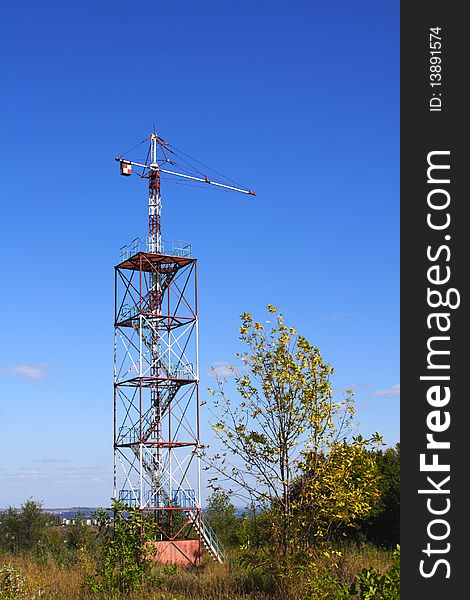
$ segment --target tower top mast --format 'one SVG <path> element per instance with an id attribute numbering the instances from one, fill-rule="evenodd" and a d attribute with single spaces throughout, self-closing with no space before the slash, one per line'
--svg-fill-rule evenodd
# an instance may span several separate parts
<path id="1" fill-rule="evenodd" d="M 207 184 L 225 191 L 236 192 L 253 196 L 257 195 L 253 190 L 239 186 L 231 185 L 232 181 L 219 174 L 217 179 L 204 173 L 213 170 L 177 149 L 162 138 L 154 131 L 136 146 L 125 154 L 129 153 L 142 144 L 148 143 L 147 157 L 144 162 L 132 160 L 119 155 L 114 158 L 119 162 L 121 175 L 130 176 L 133 172 L 133 167 L 138 168 L 136 172 L 138 176 L 149 180 L 149 199 L 148 203 L 149 227 L 148 250 L 153 253 L 159 253 L 163 252 L 161 233 L 161 175 L 167 176 L 174 182 L 200 184 Z M 218 180 L 226 178 L 227 182 Z M 200 171 L 201 166 L 206 171 Z"/>

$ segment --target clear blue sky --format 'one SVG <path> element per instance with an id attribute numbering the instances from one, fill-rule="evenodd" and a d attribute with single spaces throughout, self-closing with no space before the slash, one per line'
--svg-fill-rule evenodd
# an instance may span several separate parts
<path id="1" fill-rule="evenodd" d="M 145 137 L 155 124 L 158 132 L 180 149 L 257 191 L 255 198 L 168 185 L 163 190 L 165 239 L 189 239 L 199 263 L 201 396 L 211 382 L 209 367 L 231 362 L 238 347 L 238 316 L 246 309 L 262 320 L 268 302 L 280 307 L 287 320 L 321 350 L 336 370 L 334 389 L 355 388 L 361 432 L 380 431 L 390 446 L 399 440 L 399 2 L 347 1 L 267 1 L 99 2 L 50 2 L 5 4 L 0 25 L 2 64 L 0 104 L 2 305 L 3 320 L 0 350 L 0 506 L 17 505 L 31 496 L 50 506 L 107 505 L 112 494 L 113 266 L 118 262 L 120 246 L 146 231 L 146 182 L 121 178 L 113 158 Z M 205 426 L 206 441 L 210 441 L 210 428 Z"/>

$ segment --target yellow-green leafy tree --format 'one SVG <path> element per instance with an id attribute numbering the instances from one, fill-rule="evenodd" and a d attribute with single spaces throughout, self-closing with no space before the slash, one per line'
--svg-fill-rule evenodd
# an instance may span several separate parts
<path id="1" fill-rule="evenodd" d="M 226 450 L 209 459 L 216 474 L 210 481 L 214 489 L 227 488 L 271 512 L 273 530 L 284 564 L 305 545 L 305 537 L 312 535 L 312 540 L 328 536 L 333 522 L 350 520 L 367 512 L 376 496 L 376 484 L 372 465 L 361 474 L 357 468 L 368 442 L 359 437 L 352 438 L 354 409 L 352 392 L 348 392 L 339 400 L 334 399 L 331 385 L 332 367 L 323 360 L 318 347 L 312 345 L 292 327 L 288 327 L 278 309 L 269 304 L 269 326 L 263 325 L 246 312 L 241 317 L 240 338 L 248 348 L 237 356 L 242 362 L 241 368 L 229 367 L 234 379 L 216 375 L 216 388 L 209 391 L 214 398 L 213 414 L 217 417 L 212 426 Z M 314 517 L 314 507 L 321 507 L 321 518 Z"/>
<path id="2" fill-rule="evenodd" d="M 307 450 L 299 464 L 301 472 L 292 487 L 292 505 L 297 531 L 296 539 L 299 549 L 304 552 L 341 535 L 346 535 L 348 530 L 358 526 L 360 520 L 376 506 L 380 498 L 380 475 L 374 456 L 368 449 L 373 444 L 381 444 L 381 439 L 376 433 L 372 438 L 365 440 L 360 435 L 348 441 L 333 442 L 323 453 L 313 449 Z"/>

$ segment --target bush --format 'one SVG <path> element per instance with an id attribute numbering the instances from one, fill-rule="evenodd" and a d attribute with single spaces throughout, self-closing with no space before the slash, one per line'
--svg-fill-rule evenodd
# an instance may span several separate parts
<path id="1" fill-rule="evenodd" d="M 358 595 L 361 600 L 399 600 L 400 596 L 400 548 L 398 545 L 393 554 L 393 563 L 392 568 L 383 575 L 381 575 L 374 570 L 364 570 L 357 576 L 358 582 L 353 584 L 350 589 L 350 593 Z"/>
<path id="2" fill-rule="evenodd" d="M 145 542 L 152 538 L 154 523 L 149 519 L 143 520 L 138 509 L 129 509 L 121 503 L 115 501 L 113 505 L 114 511 L 114 520 L 112 525 L 105 512 L 101 513 L 101 521 L 99 525 L 101 536 L 101 543 L 97 559 L 98 565 L 95 574 L 88 576 L 85 581 L 85 585 L 93 592 L 106 592 L 114 597 L 122 592 L 127 593 L 141 588 L 144 583 L 153 583 L 152 576 L 152 554 Z"/>
<path id="3" fill-rule="evenodd" d="M 10 563 L 0 568 L 0 598 L 3 600 L 7 600 L 26 597 L 26 581 L 21 575 Z"/>
<path id="4" fill-rule="evenodd" d="M 36 585 L 32 585 L 12 564 L 5 564 L 0 567 L 0 600 L 14 600 L 23 598 L 30 600 L 35 600 L 44 596 L 44 589 Z"/>

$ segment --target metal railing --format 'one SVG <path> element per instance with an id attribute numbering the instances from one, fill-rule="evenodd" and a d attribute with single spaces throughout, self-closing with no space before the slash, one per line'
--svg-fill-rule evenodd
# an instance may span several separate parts
<path id="1" fill-rule="evenodd" d="M 192 253 L 192 246 L 189 242 L 181 240 L 175 240 L 171 241 L 163 241 L 163 254 L 167 254 L 173 256 L 183 257 L 186 258 L 190 258 Z"/>
<path id="2" fill-rule="evenodd" d="M 211 526 L 201 517 L 201 534 L 204 546 L 213 557 L 216 560 L 222 563 L 226 560 L 226 554 L 225 550 L 220 542 Z M 197 530 L 199 530 L 199 523 L 197 513 L 190 510 L 187 513 Z"/>
<path id="3" fill-rule="evenodd" d="M 120 489 L 118 496 L 118 500 L 123 503 L 130 507 L 140 507 L 140 493 L 138 490 Z"/>
<path id="4" fill-rule="evenodd" d="M 226 555 L 225 550 L 221 544 L 214 531 L 210 525 L 208 524 L 206 520 L 202 520 L 202 525 L 203 529 L 202 534 L 206 538 L 209 545 L 210 545 L 211 549 L 215 550 L 218 559 L 220 559 L 223 563 L 226 559 Z"/>
<path id="5" fill-rule="evenodd" d="M 169 375 L 171 378 L 178 379 L 195 379 L 196 377 L 194 368 L 192 363 L 186 363 L 188 364 L 177 367 L 170 366 Z"/>
<path id="6" fill-rule="evenodd" d="M 180 489 L 172 492 L 173 505 L 182 508 L 196 508 L 195 490 L 191 489 Z"/>
<path id="7" fill-rule="evenodd" d="M 137 489 L 120 489 L 118 497 L 119 501 L 124 503 L 130 507 L 140 507 L 140 491 Z M 167 508 L 168 503 L 164 495 L 160 494 L 155 495 L 148 491 L 143 494 L 144 504 L 145 508 Z"/>
<path id="8" fill-rule="evenodd" d="M 163 241 L 160 254 L 186 258 L 190 258 L 192 254 L 192 246 L 189 242 L 181 240 L 173 240 L 171 241 Z M 142 241 L 140 237 L 136 237 L 130 244 L 125 245 L 120 248 L 120 262 L 124 262 L 140 252 L 151 252 L 151 247 L 149 237 Z"/>

